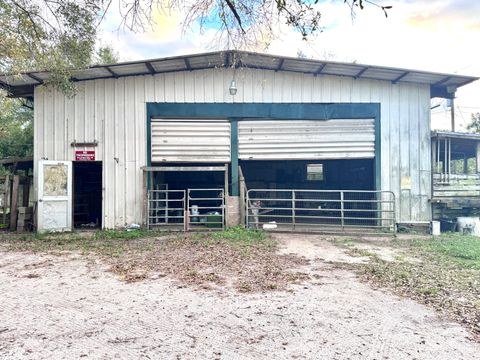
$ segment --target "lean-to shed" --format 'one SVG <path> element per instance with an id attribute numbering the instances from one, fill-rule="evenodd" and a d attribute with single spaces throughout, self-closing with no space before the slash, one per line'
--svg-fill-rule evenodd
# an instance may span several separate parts
<path id="1" fill-rule="evenodd" d="M 19 77 L 0 76 L 0 85 L 13 95 L 33 98 L 35 110 L 34 131 L 35 198 L 38 202 L 38 229 L 69 229 L 73 226 L 123 227 L 130 224 L 191 225 L 195 223 L 213 227 L 249 220 L 255 223 L 322 223 L 321 219 L 332 225 L 348 226 L 350 219 L 372 218 L 370 225 L 379 224 L 390 215 L 398 223 L 425 222 L 432 220 L 431 201 L 432 193 L 430 119 L 430 98 L 435 97 L 453 97 L 456 89 L 477 79 L 472 77 L 384 67 L 303 59 L 235 51 L 217 52 L 98 66 L 76 72 L 74 78 L 78 90 L 74 98 L 67 97 L 59 91 L 41 86 L 49 74 L 45 72 L 26 73 Z M 389 209 L 384 211 L 383 198 L 379 192 L 389 193 Z"/>

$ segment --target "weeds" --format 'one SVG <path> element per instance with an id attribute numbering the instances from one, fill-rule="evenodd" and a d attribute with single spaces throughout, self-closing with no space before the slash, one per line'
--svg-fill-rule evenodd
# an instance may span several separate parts
<path id="1" fill-rule="evenodd" d="M 400 252 L 392 261 L 385 261 L 376 256 L 371 256 L 368 263 L 351 265 L 367 280 L 378 286 L 387 287 L 402 295 L 410 297 L 427 304 L 467 325 L 476 332 L 480 334 L 480 311 L 478 299 L 480 298 L 480 238 L 456 234 L 447 234 L 439 237 L 408 240 L 396 240 L 389 243 Z M 361 251 L 353 249 L 348 250 L 357 257 Z"/>
<path id="2" fill-rule="evenodd" d="M 156 230 L 138 229 L 133 230 L 129 230 L 125 231 L 121 230 L 102 230 L 95 232 L 94 239 L 106 239 L 125 240 L 145 238 L 150 238 L 167 234 L 165 231 Z"/>
<path id="3" fill-rule="evenodd" d="M 196 244 L 201 244 L 207 247 L 213 245 L 220 243 L 224 243 L 233 246 L 246 250 L 250 247 L 264 247 L 269 249 L 273 249 L 276 243 L 262 231 L 258 230 L 246 229 L 240 226 L 236 226 L 222 231 L 207 233 L 199 233 L 193 234 L 191 241 Z"/>
<path id="4" fill-rule="evenodd" d="M 305 264 L 305 260 L 291 255 L 276 255 L 276 242 L 261 231 L 235 227 L 223 231 L 203 233 L 170 233 L 142 230 L 124 231 L 108 230 L 93 232 L 83 232 L 64 234 L 54 233 L 17 235 L 1 238 L 0 245 L 7 250 L 52 253 L 64 253 L 74 251 L 87 255 L 97 255 L 110 265 L 110 270 L 126 282 L 140 281 L 146 278 L 152 273 L 175 278 L 182 282 L 193 286 L 207 289 L 213 286 L 231 286 L 242 292 L 283 289 L 287 284 L 303 282 L 309 276 L 292 270 L 299 265 Z"/>
<path id="5" fill-rule="evenodd" d="M 480 238 L 473 236 L 452 233 L 448 234 L 445 234 L 439 237 L 435 237 L 429 240 L 414 240 L 411 242 L 411 246 L 414 250 L 418 250 L 424 254 L 422 255 L 432 255 L 442 261 L 451 263 L 465 269 L 473 269 L 480 270 Z"/>
<path id="6" fill-rule="evenodd" d="M 372 257 L 376 256 L 373 252 L 363 249 L 358 248 L 356 247 L 350 246 L 350 247 L 347 252 L 348 255 L 354 257 Z"/>
<path id="7" fill-rule="evenodd" d="M 8 234 L 1 238 L 3 245 L 8 249 L 18 251 L 47 252 L 58 252 L 79 251 L 83 254 L 93 254 L 110 257 L 114 257 L 119 256 L 135 247 L 135 251 L 145 251 L 152 247 L 147 243 L 137 243 L 133 246 L 129 243 L 131 240 L 156 237 L 166 234 L 164 232 L 145 230 L 122 231 L 114 230 L 104 230 L 95 232 L 50 233 L 38 233 L 15 235 L 17 234 Z"/>

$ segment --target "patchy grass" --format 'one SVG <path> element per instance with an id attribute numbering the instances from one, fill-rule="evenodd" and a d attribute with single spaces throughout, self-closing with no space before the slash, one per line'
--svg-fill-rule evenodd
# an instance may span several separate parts
<path id="1" fill-rule="evenodd" d="M 254 251 L 260 249 L 267 251 L 272 251 L 276 249 L 276 242 L 271 239 L 265 232 L 257 230 L 247 229 L 239 226 L 237 227 L 233 227 L 222 231 L 206 233 L 194 233 L 189 236 L 190 241 L 195 244 L 199 244 L 208 247 L 222 245 L 227 245 L 236 249 L 241 255 L 246 256 L 253 250 Z"/>
<path id="2" fill-rule="evenodd" d="M 480 333 L 480 238 L 456 234 L 447 234 L 440 237 L 408 240 L 398 239 L 385 244 L 385 246 L 394 248 L 399 254 L 391 261 L 385 261 L 377 256 L 372 256 L 361 250 L 356 251 L 351 248 L 347 251 L 371 257 L 367 264 L 355 264 L 349 265 L 358 271 L 363 278 L 376 286 L 390 288 L 400 295 L 410 297 L 433 307 L 437 310 L 465 325 L 478 334 Z"/>
<path id="3" fill-rule="evenodd" d="M 377 256 L 372 252 L 370 251 L 365 249 L 361 249 L 353 245 L 349 245 L 350 247 L 346 253 L 350 256 L 355 257 L 372 257 Z"/>
<path id="4" fill-rule="evenodd" d="M 232 286 L 240 292 L 246 292 L 282 289 L 291 283 L 297 283 L 307 279 L 308 275 L 293 270 L 296 266 L 308 263 L 305 259 L 290 255 L 280 255 L 276 253 L 277 243 L 263 232 L 236 227 L 224 231 L 204 233 L 189 233 L 155 245 L 154 251 L 120 258 L 113 264 L 112 270 L 128 281 L 134 281 L 143 274 L 155 273 L 161 276 L 169 276 L 177 279 L 184 283 L 201 288 L 209 289 L 221 286 Z"/>
<path id="5" fill-rule="evenodd" d="M 108 230 L 93 232 L 51 233 L 7 234 L 1 235 L 0 239 L 0 243 L 5 249 L 15 251 L 26 251 L 50 253 L 57 253 L 78 251 L 85 255 L 90 254 L 104 256 L 108 257 L 119 256 L 133 249 L 137 251 L 146 251 L 151 247 L 146 243 L 132 242 L 132 240 L 139 239 L 144 239 L 164 236 L 168 233 L 148 230 L 118 231 Z"/>
<path id="6" fill-rule="evenodd" d="M 456 233 L 442 235 L 442 236 L 433 238 L 427 241 L 421 240 L 413 240 L 411 243 L 412 250 L 419 250 L 424 256 L 432 255 L 436 257 L 440 257 L 442 261 L 453 263 L 464 269 L 473 269 L 480 270 L 480 238 Z"/>
<path id="7" fill-rule="evenodd" d="M 10 234 L 0 238 L 0 246 L 7 250 L 41 252 L 55 254 L 73 252 L 98 256 L 110 265 L 110 270 L 127 282 L 139 281 L 152 276 L 169 276 L 189 285 L 202 288 L 211 288 L 221 286 L 231 286 L 242 292 L 283 289 L 287 284 L 301 282 L 309 277 L 292 269 L 307 262 L 302 258 L 290 255 L 280 255 L 276 253 L 277 243 L 261 231 L 235 227 L 223 231 L 203 233 L 170 233 L 146 230 L 81 232 L 70 233 L 30 234 L 24 235 Z"/>

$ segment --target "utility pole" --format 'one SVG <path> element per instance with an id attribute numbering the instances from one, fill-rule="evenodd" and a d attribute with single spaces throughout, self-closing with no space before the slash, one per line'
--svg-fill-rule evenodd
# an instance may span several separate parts
<path id="1" fill-rule="evenodd" d="M 454 101 L 454 97 L 452 97 L 451 102 L 451 126 L 452 132 L 455 132 L 455 116 Z"/>

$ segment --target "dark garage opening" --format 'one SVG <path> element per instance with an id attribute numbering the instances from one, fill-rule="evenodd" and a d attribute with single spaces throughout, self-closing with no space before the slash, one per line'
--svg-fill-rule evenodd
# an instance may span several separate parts
<path id="1" fill-rule="evenodd" d="M 374 163 L 374 159 L 352 159 L 350 160 L 285 160 L 263 161 L 239 161 L 245 180 L 248 189 L 288 189 L 323 190 L 375 190 Z"/>
<path id="2" fill-rule="evenodd" d="M 308 228 L 316 225 L 333 226 L 343 228 L 347 226 L 378 226 L 381 215 L 379 203 L 381 196 L 375 192 L 375 166 L 374 159 L 345 159 L 343 160 L 305 160 L 241 161 L 240 165 L 248 192 L 247 204 L 249 217 L 249 226 L 259 227 L 264 224 L 274 222 L 279 226 L 291 226 Z"/>
<path id="3" fill-rule="evenodd" d="M 73 219 L 75 228 L 97 228 L 101 227 L 102 211 L 102 162 L 93 161 L 85 162 L 78 162 L 73 162 L 73 190 L 74 194 L 73 199 Z"/>

